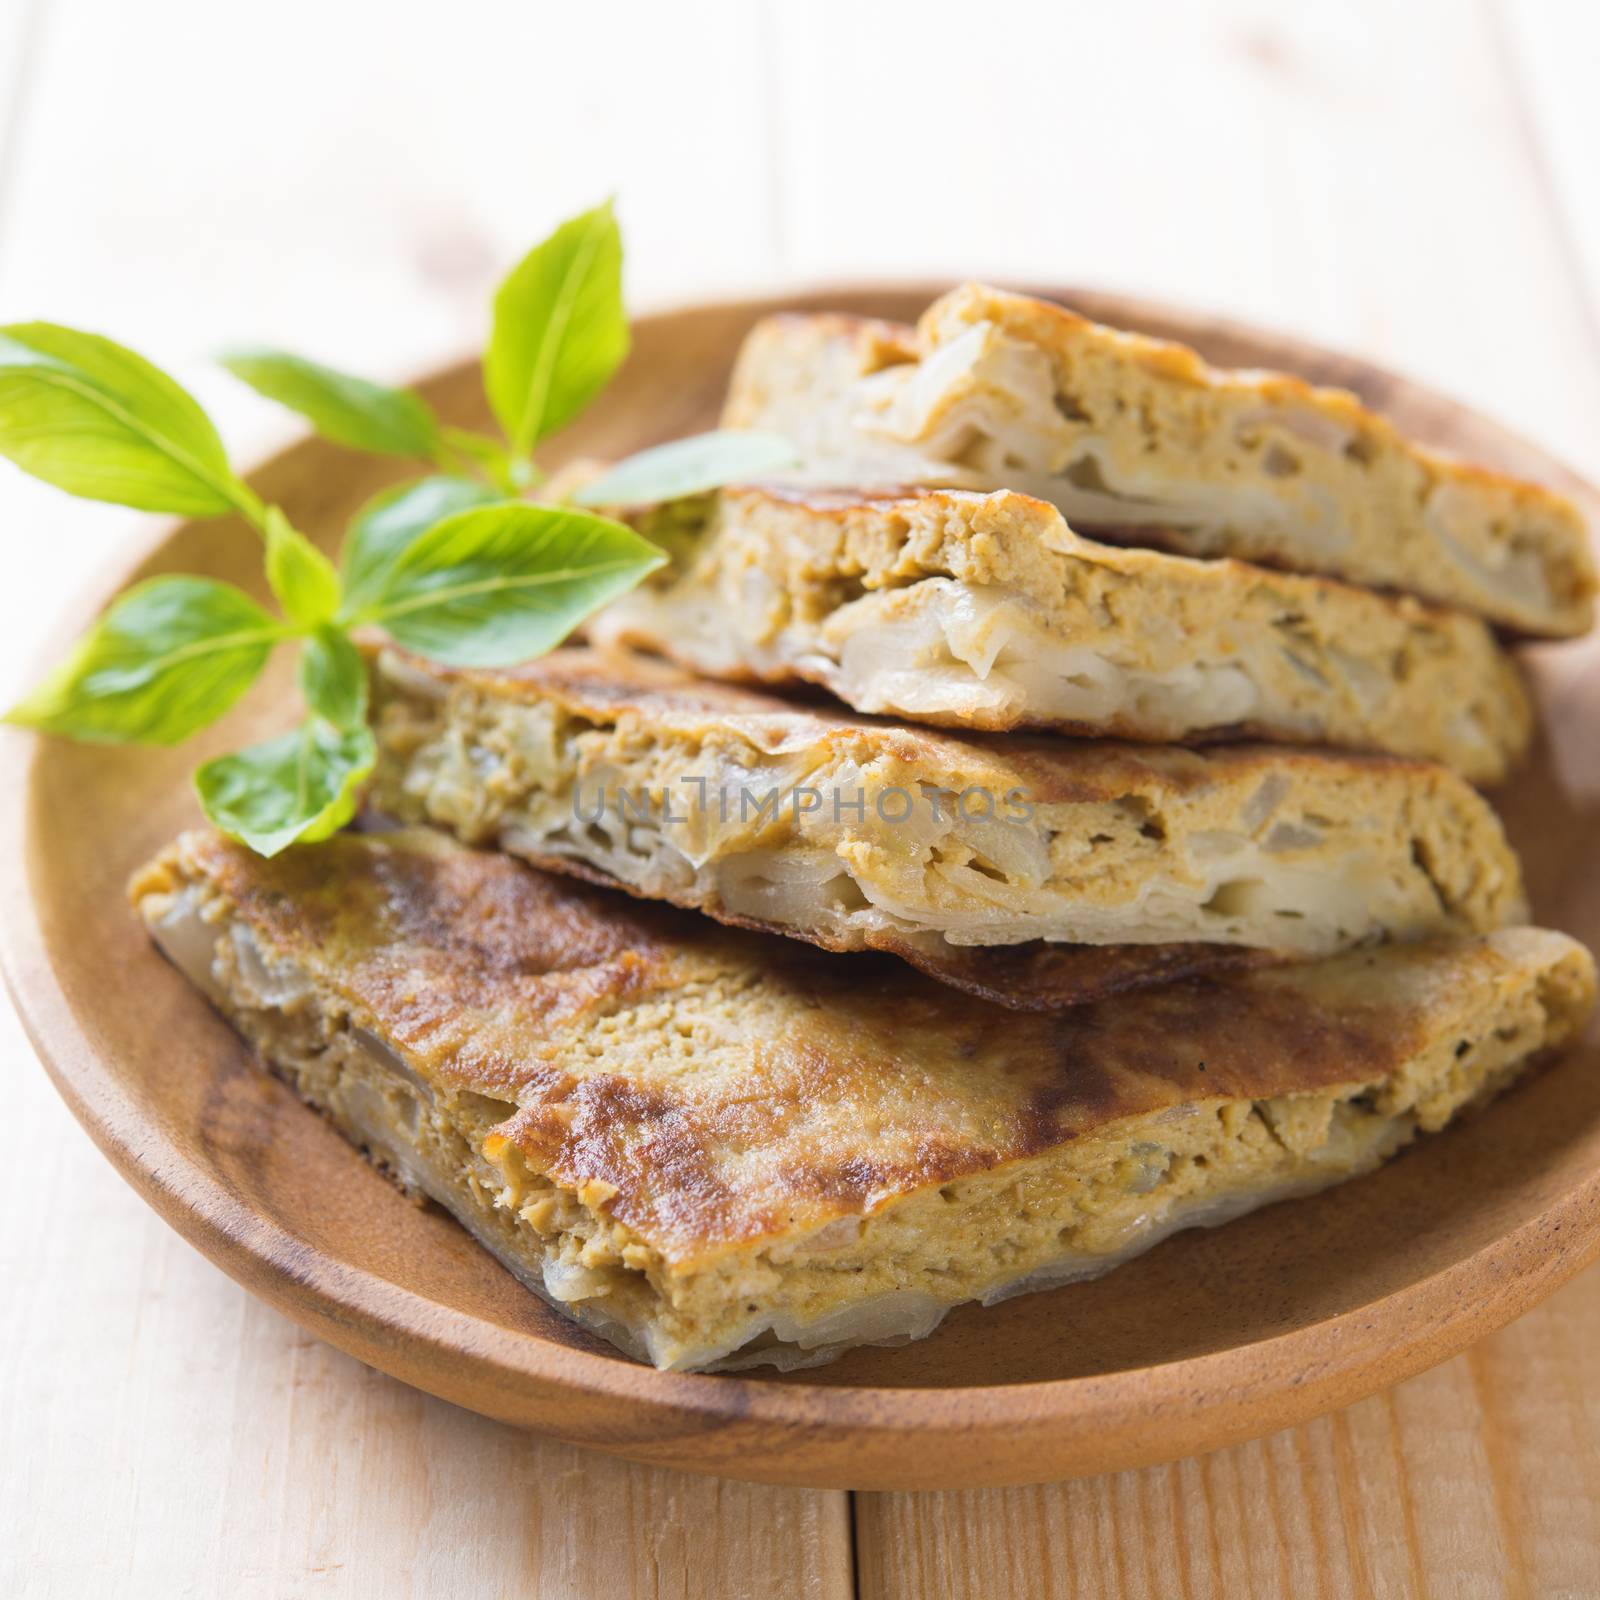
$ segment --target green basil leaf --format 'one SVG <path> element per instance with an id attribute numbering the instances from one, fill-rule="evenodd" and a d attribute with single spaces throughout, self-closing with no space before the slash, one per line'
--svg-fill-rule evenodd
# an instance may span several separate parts
<path id="1" fill-rule="evenodd" d="M 589 513 L 564 508 L 508 503 L 461 512 L 434 526 L 409 545 L 395 563 L 380 598 L 368 613 L 401 645 L 449 665 L 505 666 L 535 657 L 555 647 L 583 618 L 630 588 L 665 561 L 665 554 L 624 526 Z"/>
<path id="2" fill-rule="evenodd" d="M 215 428 L 193 398 L 174 381 L 133 352 L 99 336 L 48 323 L 30 323 L 0 328 L 0 453 L 31 474 L 77 496 L 192 517 L 254 508 L 254 497 L 233 475 Z"/>
<path id="3" fill-rule="evenodd" d="M 715 430 L 642 451 L 614 465 L 599 478 L 579 489 L 571 498 L 574 504 L 592 507 L 645 505 L 682 498 L 793 466 L 799 457 L 791 442 L 779 435 L 755 431 Z"/>
<path id="4" fill-rule="evenodd" d="M 630 338 L 621 293 L 622 243 L 610 201 L 565 223 L 526 256 L 503 281 L 495 297 L 492 330 L 483 365 L 488 398 L 515 451 L 522 455 L 573 417 L 604 387 L 627 353 Z"/>
<path id="5" fill-rule="evenodd" d="M 195 788 L 209 821 L 262 856 L 273 856 L 297 840 L 313 841 L 330 836 L 353 817 L 361 786 L 376 762 L 376 743 L 365 725 L 342 732 L 317 717 L 284 735 L 205 763 L 195 774 Z"/>
<path id="6" fill-rule="evenodd" d="M 367 709 L 368 683 L 366 668 L 360 652 L 344 633 L 324 625 L 304 642 L 298 664 L 298 680 L 302 695 L 311 710 L 340 729 L 354 728 L 364 723 Z"/>
<path id="7" fill-rule="evenodd" d="M 300 413 L 325 437 L 355 449 L 431 460 L 439 443 L 439 427 L 433 412 L 420 397 L 409 391 L 387 387 L 298 356 L 268 349 L 251 348 L 231 351 L 220 357 L 220 364 L 265 397 Z"/>
<path id="8" fill-rule="evenodd" d="M 342 590 L 338 573 L 330 560 L 291 525 L 278 507 L 269 507 L 266 514 L 266 570 L 269 584 L 289 620 L 302 627 L 313 627 L 332 619 L 339 610 Z"/>
<path id="9" fill-rule="evenodd" d="M 395 560 L 413 540 L 435 524 L 460 511 L 501 501 L 505 497 L 498 491 L 474 479 L 440 475 L 381 492 L 356 513 L 347 536 L 342 561 L 346 611 L 355 616 L 378 599 Z"/>
<path id="10" fill-rule="evenodd" d="M 218 581 L 193 577 L 161 577 L 144 582 L 119 597 L 78 645 L 68 660 L 5 717 L 7 721 L 37 730 L 95 742 L 175 744 L 222 716 L 254 681 L 284 630 L 275 619 L 240 590 Z"/>

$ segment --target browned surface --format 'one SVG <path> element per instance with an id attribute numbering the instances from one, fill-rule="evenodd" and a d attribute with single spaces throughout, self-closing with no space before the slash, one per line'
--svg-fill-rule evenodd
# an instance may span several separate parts
<path id="1" fill-rule="evenodd" d="M 1008 946 L 954 946 L 945 941 L 916 944 L 898 941 L 887 931 L 872 936 L 872 947 L 893 952 L 938 981 L 1012 1010 L 1049 1012 L 1089 1003 L 1163 983 L 1268 965 L 1280 959 L 1274 953 L 1244 946 L 1195 943 L 1160 945 L 1064 945 L 1039 942 Z"/>
<path id="2" fill-rule="evenodd" d="M 1419 1147 L 1367 1181 L 1169 1244 L 1098 1282 L 952 1317 L 935 1338 L 909 1350 L 857 1352 L 830 1369 L 759 1381 L 663 1375 L 577 1349 L 566 1330 L 443 1217 L 411 1208 L 282 1087 L 250 1067 L 229 1031 L 147 947 L 122 898 L 126 874 L 196 816 L 184 776 L 197 752 L 98 750 L 6 739 L 5 957 L 24 1018 L 68 1101 L 123 1171 L 175 1226 L 243 1282 L 331 1341 L 408 1381 L 502 1418 L 643 1458 L 736 1475 L 870 1485 L 1037 1479 L 1186 1455 L 1302 1420 L 1432 1365 L 1524 1310 L 1596 1254 L 1600 1199 L 1600 1076 L 1592 1043 L 1511 1094 L 1494 1111 Z M 1551 737 L 1504 803 L 1540 921 L 1600 944 L 1600 765 L 1593 647 L 1539 652 L 1533 681 Z M 645 321 L 623 381 L 567 442 L 573 453 L 611 454 L 699 426 L 713 414 L 730 353 L 761 306 L 729 306 Z M 1355 388 L 1421 434 L 1513 469 L 1574 485 L 1534 450 L 1448 402 L 1373 369 L 1231 327 L 1082 295 L 1068 297 L 1097 316 L 1180 334 L 1225 363 L 1272 362 Z M 330 543 L 342 518 L 395 469 L 308 443 L 267 466 L 257 485 Z M 177 530 L 138 570 L 207 570 L 260 592 L 256 542 L 226 524 Z M 280 676 L 198 744 L 209 753 L 285 723 Z M 839 294 L 832 303 L 897 317 L 912 313 L 931 289 Z M 482 421 L 470 372 L 441 377 L 429 394 L 462 423 Z"/>
<path id="3" fill-rule="evenodd" d="M 1142 372 L 1178 393 L 1225 387 L 1271 405 L 1305 405 L 1348 428 L 1366 451 L 1394 451 L 1409 456 L 1432 480 L 1504 492 L 1517 514 L 1548 521 L 1538 547 L 1554 604 L 1547 622 L 1531 629 L 1542 637 L 1571 637 L 1592 622 L 1597 573 L 1579 509 L 1533 468 L 1474 458 L 1363 395 L 1358 384 L 1324 386 L 1302 362 L 1294 373 L 1255 366 L 1240 371 L 1205 348 L 1204 319 L 1192 319 L 1200 334 L 1183 330 L 1182 318 L 1157 334 L 1153 323 L 1135 331 L 1115 307 L 1104 319 L 1094 308 L 1095 296 L 1073 296 L 1074 310 L 1060 304 L 1060 291 L 1047 291 L 1042 298 L 972 282 L 952 289 L 921 311 L 915 329 L 831 317 L 809 324 L 785 318 L 759 330 L 741 365 L 723 420 L 733 426 L 764 426 L 762 399 L 769 369 L 781 370 L 793 354 L 783 347 L 793 337 L 801 363 L 812 361 L 814 349 L 843 334 L 856 348 L 852 367 L 863 375 L 900 362 L 927 358 L 981 321 L 1043 351 L 1054 364 L 1064 394 L 1073 395 L 1080 374 L 1096 357 Z M 1103 321 L 1113 324 L 1114 355 L 1107 352 Z M 1443 454 L 1413 449 L 1416 444 L 1446 446 Z M 1091 521 L 1080 532 L 1100 531 Z M 1448 602 L 1449 590 L 1433 597 Z"/>
<path id="4" fill-rule="evenodd" d="M 1416 598 L 1302 573 L 1268 578 L 1263 562 L 1175 560 L 1156 551 L 1082 539 L 1053 506 L 1017 491 L 824 489 L 746 485 L 724 489 L 709 508 L 703 534 L 689 540 L 680 572 L 646 597 L 630 597 L 589 629 L 598 641 L 633 646 L 732 682 L 762 682 L 782 688 L 840 683 L 832 658 L 852 633 L 849 615 L 862 598 L 947 577 L 980 589 L 992 585 L 1037 606 L 1040 633 L 1139 656 L 1154 670 L 1161 656 L 1160 636 L 1186 637 L 1201 656 L 1244 645 L 1296 615 L 1297 636 L 1333 668 L 1351 647 L 1386 686 L 1352 721 L 1306 709 L 1323 732 L 1312 737 L 1298 715 L 1267 714 L 1260 723 L 1209 724 L 1199 715 L 1179 727 L 1130 702 L 1087 721 L 1042 714 L 1024 700 L 953 709 L 919 708 L 913 720 L 963 731 L 1044 729 L 1077 736 L 1210 744 L 1251 738 L 1380 750 L 1447 763 L 1479 784 L 1503 781 L 1521 759 L 1532 733 L 1531 709 L 1514 663 L 1481 620 Z M 785 593 L 781 639 L 797 628 L 796 638 L 774 652 L 772 599 L 760 603 L 761 627 L 738 644 L 703 636 L 695 620 L 708 604 L 725 606 L 759 573 L 762 594 Z M 671 548 L 685 546 L 684 517 L 671 510 L 648 509 L 634 520 L 640 533 Z M 1494 746 L 1460 743 L 1450 720 L 1468 707 Z M 874 702 L 857 684 L 848 700 L 892 714 L 895 698 Z M 1116 618 L 1112 632 L 1085 626 L 1084 612 Z M 1298 689 L 1279 684 L 1271 694 L 1297 702 Z M 1151 530 L 1144 543 L 1165 543 L 1162 530 Z M 798 648 L 800 635 L 816 643 L 817 652 Z"/>
<path id="5" fill-rule="evenodd" d="M 1108 1125 L 1198 1101 L 1252 1101 L 1377 1085 L 1439 1042 L 1480 1029 L 1498 994 L 1538 983 L 1552 1044 L 1570 1039 L 1593 998 L 1583 974 L 1547 969 L 1548 951 L 1518 953 L 1528 937 L 1413 944 L 1319 963 L 1176 982 L 1146 995 L 1019 1017 L 878 959 L 836 959 L 772 936 L 730 934 L 692 913 L 645 906 L 425 833 L 343 836 L 264 860 L 214 834 L 191 834 L 142 881 L 164 885 L 172 870 L 219 891 L 270 954 L 285 957 L 351 1006 L 355 1020 L 398 1050 L 413 1071 L 516 1104 L 494 1133 L 571 1193 L 598 1179 L 611 1194 L 605 1210 L 668 1260 L 682 1264 L 868 1211 L 887 1199 L 1060 1150 Z M 685 1035 L 696 1042 L 688 1061 L 675 1050 Z"/>
<path id="6" fill-rule="evenodd" d="M 1280 776 L 1319 787 L 1368 785 L 1368 814 L 1390 816 L 1410 807 L 1451 817 L 1449 861 L 1436 861 L 1434 890 L 1455 914 L 1455 931 L 1476 931 L 1519 918 L 1519 871 L 1492 811 L 1464 780 L 1435 764 L 1389 755 L 1253 743 L 1219 744 L 1206 749 L 1031 734 L 954 733 L 852 713 L 832 702 L 810 705 L 751 689 L 706 681 L 662 661 L 630 652 L 571 647 L 510 669 L 452 668 L 370 642 L 375 727 L 380 731 L 377 807 L 414 823 L 434 820 L 400 783 L 409 747 L 403 738 L 396 757 L 383 735 L 393 710 L 404 734 L 416 710 L 431 714 L 431 699 L 409 706 L 411 676 L 516 704 L 547 704 L 589 726 L 628 727 L 640 746 L 678 741 L 711 755 L 730 748 L 741 763 L 749 751 L 798 751 L 820 766 L 841 755 L 865 765 L 886 756 L 908 768 L 903 781 L 927 781 L 958 792 L 971 786 L 1045 805 L 1084 805 L 1127 799 L 1155 806 L 1216 790 L 1241 804 L 1262 780 Z M 757 919 L 729 909 L 713 892 L 692 884 L 662 896 L 736 927 L 782 934 L 832 950 L 871 949 L 893 953 L 947 985 L 1019 1011 L 1052 1011 L 1177 979 L 1260 966 L 1294 956 L 1245 946 L 1193 942 L 1180 944 L 959 946 L 931 931 L 920 937 L 884 927 L 845 933 Z M 596 865 L 517 842 L 515 853 L 539 867 L 645 897 L 645 892 Z M 1489 904 L 1479 893 L 1486 877 L 1501 886 Z M 490 844 L 491 834 L 480 828 L 461 836 Z"/>

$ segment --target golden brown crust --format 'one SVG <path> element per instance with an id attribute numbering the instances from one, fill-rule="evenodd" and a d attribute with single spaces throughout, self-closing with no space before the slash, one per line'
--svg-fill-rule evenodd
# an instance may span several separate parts
<path id="1" fill-rule="evenodd" d="M 837 861 L 872 905 L 837 917 L 826 906 L 794 911 L 786 930 L 834 948 L 866 948 L 861 929 L 874 921 L 901 935 L 945 928 L 957 943 L 1232 944 L 1323 954 L 1367 939 L 1475 931 L 1520 919 L 1521 872 L 1490 806 L 1448 769 L 1402 758 L 1267 745 L 1220 745 L 1201 750 L 1024 735 L 951 734 L 703 682 L 662 663 L 622 654 L 567 649 L 512 670 L 449 669 L 389 650 L 377 656 L 372 688 L 380 748 L 374 803 L 398 819 L 450 827 L 467 843 L 495 843 L 562 871 L 574 859 L 636 883 L 645 893 L 737 922 L 741 911 L 767 927 L 766 911 L 732 904 L 723 864 L 763 857 Z M 610 795 L 608 819 L 618 823 L 621 795 L 654 797 L 648 858 L 572 823 Z M 1228 880 L 1268 884 L 1248 891 L 1250 926 L 1202 906 Z M 984 842 L 951 809 L 968 793 L 997 820 Z M 900 794 L 945 796 L 943 813 L 925 798 L 910 828 L 889 825 Z M 810 813 L 784 803 L 768 814 L 744 804 L 768 790 L 813 796 Z M 700 803 L 669 823 L 660 796 L 684 797 L 704 785 Z M 1143 926 L 1147 899 L 1163 907 L 1160 927 Z M 819 935 L 804 918 L 826 920 L 839 936 Z M 974 851 L 990 863 L 975 876 L 965 863 Z M 719 818 L 716 792 L 735 795 Z"/>
<path id="2" fill-rule="evenodd" d="M 1241 388 L 1272 405 L 1307 407 L 1350 428 L 1365 451 L 1389 450 L 1426 459 L 1440 475 L 1508 494 L 1521 506 L 1541 516 L 1577 519 L 1568 498 L 1542 485 L 1414 443 L 1382 414 L 1368 408 L 1350 390 L 1313 384 L 1293 374 L 1263 370 L 1246 371 L 1212 366 L 1195 350 L 1179 343 L 1099 324 L 1057 303 L 969 282 L 933 303 L 918 322 L 918 345 L 924 349 L 936 342 L 944 325 L 986 321 L 1055 353 L 1089 341 L 1114 342 L 1118 357 L 1156 376 L 1199 389 Z M 869 348 L 885 342 L 881 324 L 871 324 L 869 332 L 853 332 Z M 1591 564 L 1585 594 L 1594 594 L 1594 576 Z"/>
<path id="3" fill-rule="evenodd" d="M 801 445 L 811 474 L 857 484 L 895 479 L 1047 493 L 1079 530 L 1208 557 L 1224 555 L 1416 594 L 1477 612 L 1516 633 L 1559 636 L 1582 633 L 1592 622 L 1596 575 L 1589 532 L 1574 502 L 1557 491 L 1421 446 L 1345 390 L 1317 387 L 1284 373 L 1215 369 L 1188 347 L 1102 326 L 1048 302 L 969 283 L 932 304 L 913 332 L 839 319 L 771 318 L 753 330 L 737 365 L 725 413 L 727 425 L 784 430 Z M 1139 509 L 1137 519 L 1118 519 L 1118 507 Z"/>
<path id="4" fill-rule="evenodd" d="M 682 554 L 676 568 L 615 603 L 588 625 L 596 643 L 648 649 L 715 679 L 824 686 L 857 710 L 940 726 L 998 731 L 1029 727 L 1079 735 L 1196 744 L 1251 738 L 1382 751 L 1443 762 L 1477 783 L 1499 783 L 1528 745 L 1532 714 L 1517 666 L 1480 619 L 1416 599 L 1223 558 L 1208 561 L 1080 539 L 1052 504 L 1014 491 L 836 489 L 731 487 L 704 505 L 698 537 L 664 541 Z M 647 537 L 680 506 L 635 514 Z"/>
<path id="5" fill-rule="evenodd" d="M 1112 1124 L 1193 1103 L 1254 1102 L 1387 1081 L 1507 995 L 1539 983 L 1542 1046 L 1569 1038 L 1593 1002 L 1593 964 L 1572 941 L 1530 930 L 1353 955 L 1313 966 L 1238 973 L 1047 1016 L 1008 1014 L 874 957 L 822 957 L 793 942 L 729 933 L 695 916 L 643 906 L 417 833 L 339 837 L 265 860 L 212 834 L 188 834 L 133 891 L 147 920 L 159 921 L 175 884 L 201 887 L 215 925 L 244 924 L 268 959 L 289 961 L 429 1083 L 516 1103 L 517 1110 L 491 1136 L 570 1193 L 587 1194 L 667 1261 L 680 1264 L 882 1206 L 886 1200 L 1073 1144 Z"/>

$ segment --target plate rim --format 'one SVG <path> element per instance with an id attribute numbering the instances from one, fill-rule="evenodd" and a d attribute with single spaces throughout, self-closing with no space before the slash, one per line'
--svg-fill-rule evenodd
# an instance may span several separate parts
<path id="1" fill-rule="evenodd" d="M 126 1094 L 102 1062 L 51 961 L 29 860 L 30 808 L 43 741 L 18 729 L 0 729 L 0 861 L 0 967 L 28 1041 L 68 1108 L 119 1173 L 177 1232 L 251 1292 L 361 1361 L 459 1405 L 468 1389 L 524 1390 L 502 1395 L 501 1418 L 637 1460 L 765 1482 L 872 1489 L 1035 1482 L 1174 1459 L 1296 1424 L 1426 1370 L 1509 1322 L 1600 1257 L 1600 1168 L 1563 1190 L 1547 1207 L 1473 1252 L 1359 1307 L 1267 1338 L 1142 1367 L 1031 1382 L 968 1386 L 812 1385 L 739 1375 L 673 1374 L 549 1341 L 437 1302 L 361 1266 L 337 1261 L 235 1198 Z M 1548 452 L 1478 411 L 1379 365 L 1282 334 L 1144 297 L 1086 289 L 1048 288 L 1051 298 L 1125 308 L 1128 321 L 1187 322 L 1280 346 L 1292 356 L 1394 379 L 1449 413 L 1474 418 L 1546 465 L 1549 476 L 1593 496 L 1590 485 Z M 656 307 L 633 320 L 639 326 L 706 311 L 760 315 L 802 302 L 932 290 L 927 279 L 828 283 Z M 163 518 L 87 584 L 61 618 L 74 633 L 162 551 L 185 521 Z M 647 1423 L 635 1438 L 616 1436 L 615 1427 L 544 1416 L 541 1407 L 560 1394 L 636 1408 Z M 892 1458 L 938 1440 L 977 1451 L 952 1470 L 906 1472 Z M 257 461 L 245 476 L 252 481 L 319 442 L 306 434 Z M 416 382 L 423 388 L 455 382 L 476 363 L 470 358 L 437 367 Z M 1295 1374 L 1260 1393 L 1260 1372 L 1272 1368 Z M 795 1470 L 785 1470 L 783 1443 L 805 1444 Z M 1006 1464 L 1030 1448 L 1038 1458 L 1019 1469 Z M 459 1371 L 462 1382 L 438 1382 L 440 1365 Z M 419 1346 L 434 1359 L 417 1365 L 406 1347 Z M 704 1425 L 718 1430 L 708 1459 Z"/>

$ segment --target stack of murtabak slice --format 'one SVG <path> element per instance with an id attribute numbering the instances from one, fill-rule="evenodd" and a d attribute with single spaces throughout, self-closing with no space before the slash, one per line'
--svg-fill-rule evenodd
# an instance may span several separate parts
<path id="1" fill-rule="evenodd" d="M 1498 1090 L 1581 1029 L 1594 1001 L 1594 963 L 1574 940 L 1526 926 L 1518 864 L 1476 783 L 1503 778 L 1530 736 L 1524 688 L 1495 634 L 1571 636 L 1588 625 L 1594 579 L 1578 514 L 1556 494 L 1433 455 L 1345 396 L 1280 377 L 1213 371 L 1187 350 L 1095 326 L 1049 304 L 968 288 L 931 307 L 917 331 L 832 317 L 779 318 L 751 334 L 727 404 L 730 424 L 785 432 L 805 453 L 794 480 L 628 513 L 674 550 L 673 568 L 594 623 L 590 644 L 513 671 L 448 670 L 386 650 L 371 663 L 382 760 L 372 802 L 405 829 L 347 835 L 266 862 L 212 836 L 190 835 L 138 877 L 134 897 L 156 937 L 279 1072 L 412 1190 L 441 1201 L 529 1286 L 629 1353 L 673 1369 L 797 1363 L 929 1333 L 950 1307 L 1099 1273 L 1168 1234 L 1358 1175 Z"/>

